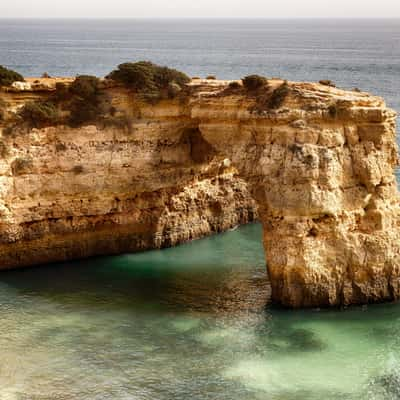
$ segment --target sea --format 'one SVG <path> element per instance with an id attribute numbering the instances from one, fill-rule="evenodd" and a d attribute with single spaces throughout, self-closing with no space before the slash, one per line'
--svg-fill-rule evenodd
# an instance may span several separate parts
<path id="1" fill-rule="evenodd" d="M 0 400 L 190 400 L 365 400 L 394 400 L 400 398 L 400 304 L 371 305 L 338 309 L 284 310 L 269 303 L 270 290 L 261 240 L 262 233 L 260 224 L 250 224 L 231 231 L 168 249 L 42 266 L 0 273 Z M 384 97 L 390 107 L 400 112 L 400 20 L 396 19 L 127 19 L 0 19 L 0 63 L 27 76 L 39 76 L 46 72 L 52 76 L 74 76 L 80 74 L 104 76 L 122 62 L 148 60 L 182 70 L 192 77 L 214 75 L 222 79 L 237 79 L 253 73 L 299 81 L 333 80 L 340 88 L 357 88 Z"/>

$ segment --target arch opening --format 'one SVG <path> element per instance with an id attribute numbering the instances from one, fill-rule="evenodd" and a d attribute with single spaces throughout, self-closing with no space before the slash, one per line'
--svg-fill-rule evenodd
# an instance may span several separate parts
<path id="1" fill-rule="evenodd" d="M 334 120 L 320 116 L 320 120 L 312 122 L 285 117 L 281 121 L 270 118 L 262 120 L 242 120 L 238 118 L 228 124 L 223 120 L 207 120 L 200 122 L 199 129 L 204 138 L 223 157 L 229 158 L 241 177 L 246 181 L 259 210 L 259 217 L 263 227 L 263 242 L 269 278 L 271 282 L 273 301 L 288 307 L 305 307 L 338 306 L 396 300 L 400 294 L 399 232 L 397 226 L 399 207 L 396 184 L 393 171 L 397 158 L 394 151 L 396 144 L 389 139 L 379 146 L 371 143 L 371 135 L 378 131 L 382 137 L 391 134 L 387 124 L 384 130 L 381 123 L 357 126 L 353 120 L 360 117 L 357 110 L 347 109 L 348 119 Z M 362 137 L 354 139 L 355 132 Z"/>

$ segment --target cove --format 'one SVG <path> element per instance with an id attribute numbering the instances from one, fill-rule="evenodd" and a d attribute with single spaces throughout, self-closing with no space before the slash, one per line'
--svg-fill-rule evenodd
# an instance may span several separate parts
<path id="1" fill-rule="evenodd" d="M 0 277 L 1 322 L 0 327 L 0 398 L 5 399 L 133 399 L 224 399 L 228 400 L 279 399 L 392 399 L 399 395 L 399 353 L 400 305 L 391 304 L 349 308 L 345 311 L 312 309 L 300 311 L 288 311 L 269 305 L 269 284 L 266 273 L 260 224 L 251 224 L 223 234 L 195 241 L 175 248 L 74 262 L 3 272 Z"/>
<path id="2" fill-rule="evenodd" d="M 398 161 L 396 138 L 396 112 L 387 107 L 384 99 L 360 91 L 338 89 L 330 82 L 308 83 L 249 76 L 239 81 L 191 78 L 178 71 L 164 68 L 150 62 L 122 64 L 103 79 L 92 77 L 30 79 L 0 89 L 2 103 L 0 182 L 0 269 L 9 269 L 104 255 L 111 255 L 172 246 L 259 219 L 263 227 L 263 239 L 272 297 L 275 302 L 293 308 L 344 306 L 395 301 L 400 297 L 399 198 L 394 171 Z M 140 69 L 155 84 L 142 87 L 135 77 Z"/>

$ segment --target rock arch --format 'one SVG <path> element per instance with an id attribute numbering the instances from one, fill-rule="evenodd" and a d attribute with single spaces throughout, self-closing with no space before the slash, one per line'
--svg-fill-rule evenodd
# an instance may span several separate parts
<path id="1" fill-rule="evenodd" d="M 192 110 L 192 117 L 199 121 L 199 128 L 204 138 L 221 154 L 229 158 L 248 184 L 251 192 L 258 205 L 264 232 L 264 245 L 273 298 L 277 302 L 289 307 L 333 306 L 395 300 L 400 296 L 400 270 L 399 201 L 394 169 L 397 163 L 397 152 L 395 136 L 395 113 L 385 107 L 381 99 L 356 92 L 347 92 L 312 84 L 291 84 L 291 94 L 280 111 L 249 112 L 249 104 L 238 97 L 214 98 L 203 98 L 195 104 Z"/>
<path id="2" fill-rule="evenodd" d="M 246 188 L 242 181 L 234 181 L 234 172 L 225 173 L 230 162 L 245 180 L 258 206 L 264 230 L 264 245 L 273 298 L 278 303 L 291 307 L 331 306 L 396 300 L 400 295 L 400 269 L 399 200 L 394 171 L 397 161 L 395 114 L 381 98 L 357 91 L 345 91 L 318 84 L 292 82 L 285 85 L 285 98 L 272 110 L 268 95 L 283 82 L 271 80 L 267 91 L 258 95 L 220 81 L 192 82 L 191 95 L 186 99 L 165 100 L 154 106 L 136 99 L 132 92 L 119 87 L 107 87 L 116 112 L 124 124 L 107 126 L 93 125 L 76 128 L 59 125 L 13 135 L 7 131 L 4 121 L 0 121 L 0 269 L 21 267 L 29 265 L 172 245 L 249 220 L 253 217 L 254 202 L 240 193 Z M 41 87 L 38 91 L 21 89 L 0 94 L 8 108 L 6 114 L 11 114 L 27 101 L 42 99 L 47 89 Z M 226 219 L 214 216 L 233 202 Z M 208 209 L 208 215 L 201 215 L 202 206 Z"/>

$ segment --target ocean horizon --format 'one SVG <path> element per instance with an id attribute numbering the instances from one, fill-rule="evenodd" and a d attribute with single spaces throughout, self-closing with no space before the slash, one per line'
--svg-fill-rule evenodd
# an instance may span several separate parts
<path id="1" fill-rule="evenodd" d="M 288 310 L 272 305 L 262 237 L 262 224 L 254 223 L 172 248 L 112 256 L 105 256 L 3 272 L 0 279 L 0 360 L 0 400 L 38 399 L 215 400 L 337 400 L 394 400 L 400 397 L 400 303 L 322 309 Z M 214 75 L 220 79 L 239 79 L 251 73 L 297 81 L 332 80 L 338 87 L 366 91 L 384 98 L 388 105 L 400 113 L 400 18 L 0 18 L 0 64 L 27 76 L 73 76 L 81 74 L 105 76 L 121 62 L 147 60 L 181 70 L 192 77 Z M 131 221 L 131 214 L 146 215 L 151 224 L 153 208 L 145 208 L 147 197 L 154 197 L 154 216 L 160 199 L 165 204 L 161 215 L 186 208 L 172 185 L 172 198 L 167 200 L 147 182 L 160 176 L 168 190 L 178 175 L 173 168 L 180 155 L 175 132 L 187 125 L 157 124 L 156 118 L 141 119 L 136 132 L 111 130 L 112 136 L 103 135 L 104 130 L 59 126 L 29 131 L 33 142 L 24 141 L 27 136 L 7 137 L 14 153 L 6 159 L 2 184 L 13 180 L 5 198 L 16 210 L 15 217 L 33 237 L 35 218 L 43 218 L 55 232 L 79 232 L 87 216 L 89 233 L 103 226 L 103 208 L 118 221 Z M 316 277 L 319 260 L 334 268 L 336 237 L 329 232 L 348 227 L 329 222 L 345 214 L 323 214 L 314 206 L 311 222 L 323 230 L 310 229 L 306 241 L 317 237 L 310 252 Z M 333 150 L 318 142 L 324 162 L 323 174 L 316 184 L 340 172 L 340 163 L 330 159 Z M 25 172 L 17 188 L 8 163 L 27 165 L 37 155 L 40 172 Z M 372 206 L 372 216 L 363 232 L 375 250 L 375 224 L 388 222 Z M 330 111 L 321 130 L 330 136 L 327 126 L 352 131 L 356 123 L 337 119 Z M 107 182 L 117 178 L 117 174 L 126 174 L 128 188 L 121 197 Z M 353 220 L 367 213 L 372 197 L 363 181 L 353 185 L 368 199 Z M 381 149 L 374 151 L 367 153 L 372 172 L 378 172 Z M 292 191 L 308 191 L 294 168 Z M 352 168 L 349 141 L 338 155 Z M 111 221 L 109 235 L 99 240 L 100 246 L 117 237 Z M 72 116 L 85 106 L 81 98 L 74 109 L 67 100 Z M 138 200 L 137 207 L 132 213 L 120 205 Z M 310 167 L 318 152 L 302 154 Z M 290 224 L 307 219 L 288 212 Z M 335 209 L 329 190 L 321 192 Z M 296 142 L 288 147 L 292 153 L 300 153 Z M 269 182 L 261 189 L 282 188 Z M 201 193 L 203 198 L 213 194 L 206 187 Z M 336 103 L 327 103 L 321 114 L 332 108 Z M 229 135 L 229 119 L 221 135 Z M 252 152 L 253 142 L 240 150 Z M 318 259 L 317 249 L 329 249 Z M 352 256 L 351 243 L 346 243 L 346 252 Z M 263 170 L 249 158 L 251 168 Z M 366 259 L 376 255 L 362 249 Z M 142 199 L 135 191 L 151 194 Z M 382 209 L 391 203 L 376 202 Z M 344 211 L 352 215 L 352 203 Z M 106 209 L 108 196 L 114 204 Z M 260 126 L 260 137 L 268 130 Z M 354 184 L 344 176 L 343 183 Z M 46 245 L 52 247 L 52 235 Z M 54 244 L 64 251 L 60 241 Z M 202 203 L 192 196 L 189 201 Z M 166 137 L 169 128 L 174 136 Z M 378 263 L 383 255 L 377 251 Z M 287 126 L 293 131 L 292 119 Z M 91 247 L 82 241 L 82 248 Z"/>
<path id="2" fill-rule="evenodd" d="M 392 108 L 400 110 L 400 84 L 397 78 L 400 72 L 400 45 L 400 24 L 394 19 L 224 19 L 219 18 L 171 19 L 114 19 L 16 19 L 6 18 L 0 25 L 0 63 L 27 76 L 39 76 L 45 72 L 55 76 L 73 76 L 79 74 L 105 75 L 123 61 L 148 60 L 179 69 L 193 76 L 204 76 L 212 74 L 222 79 L 238 79 L 250 73 L 259 73 L 270 77 L 276 76 L 299 81 L 317 81 L 321 79 L 332 79 L 339 87 L 350 88 L 356 87 L 384 97 Z"/>

